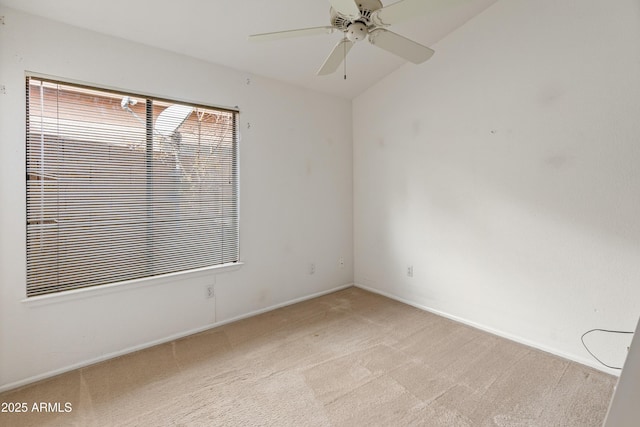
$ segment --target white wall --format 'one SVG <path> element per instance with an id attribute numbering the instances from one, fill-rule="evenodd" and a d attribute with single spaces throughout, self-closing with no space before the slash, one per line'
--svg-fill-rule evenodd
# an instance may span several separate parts
<path id="1" fill-rule="evenodd" d="M 0 390 L 98 359 L 203 328 L 260 310 L 352 283 L 352 158 L 350 101 L 330 97 L 164 51 L 104 36 L 0 7 L 6 21 L 0 27 L 0 84 L 7 89 L 0 97 Z M 22 302 L 25 296 L 25 70 L 82 82 L 206 104 L 239 106 L 241 113 L 240 173 L 241 195 L 241 258 L 244 264 L 239 270 L 169 278 L 120 288 L 109 292 L 91 291 L 34 304 Z M 205 286 L 215 282 L 215 299 L 205 299 Z M 316 262 L 316 274 L 308 275 L 308 262 Z M 345 261 L 344 269 L 337 265 L 341 255 Z"/>
<path id="2" fill-rule="evenodd" d="M 426 64 L 404 66 L 354 100 L 354 219 L 355 283 L 588 364 L 599 366 L 582 347 L 579 335 L 592 328 L 633 330 L 640 313 L 640 5 L 636 0 L 602 1 L 598 0 L 502 0 L 433 47 L 437 54 Z M 603 361 L 621 367 L 629 337 L 594 334 L 585 338 Z M 406 277 L 407 265 L 414 265 L 414 278 Z"/>

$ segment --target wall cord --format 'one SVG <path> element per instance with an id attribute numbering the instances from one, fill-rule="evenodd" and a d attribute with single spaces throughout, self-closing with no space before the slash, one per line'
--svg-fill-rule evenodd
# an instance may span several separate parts
<path id="1" fill-rule="evenodd" d="M 581 335 L 581 341 L 584 347 L 591 356 L 600 363 L 606 367 L 613 369 L 620 370 L 623 368 L 621 367 L 617 367 L 611 366 L 603 362 L 591 352 L 587 346 L 584 341 L 584 337 L 589 334 L 596 331 L 609 333 L 626 334 L 633 334 L 633 331 L 620 331 L 614 330 L 596 329 L 592 329 Z"/>

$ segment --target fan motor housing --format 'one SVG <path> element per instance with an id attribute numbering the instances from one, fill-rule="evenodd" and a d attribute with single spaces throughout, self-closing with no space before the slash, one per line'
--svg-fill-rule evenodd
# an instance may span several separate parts
<path id="1" fill-rule="evenodd" d="M 382 8 L 383 6 L 380 0 L 357 0 L 358 9 L 360 10 L 361 16 L 356 22 L 362 22 L 367 27 L 371 26 L 370 17 L 374 11 Z M 330 22 L 332 26 L 342 31 L 347 31 L 352 22 L 339 14 L 332 8 L 330 8 Z"/>

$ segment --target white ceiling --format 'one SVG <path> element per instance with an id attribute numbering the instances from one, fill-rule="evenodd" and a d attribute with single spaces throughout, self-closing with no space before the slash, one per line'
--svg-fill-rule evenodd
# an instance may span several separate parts
<path id="1" fill-rule="evenodd" d="M 251 34 L 309 27 L 329 25 L 329 4 L 327 0 L 47 0 L 0 0 L 0 4 L 16 9 L 98 32 L 169 50 L 258 75 L 264 76 L 330 94 L 352 98 L 406 62 L 365 42 L 358 43 L 351 51 L 347 59 L 348 79 L 344 81 L 342 68 L 334 75 L 319 77 L 314 74 L 342 35 L 338 33 L 258 43 L 248 41 L 247 36 Z M 428 46 L 432 45 L 498 0 L 424 0 L 436 4 L 435 13 L 392 26 L 391 30 Z M 396 0 L 383 0 L 383 5 L 389 5 Z M 428 67 L 429 61 L 418 66 Z"/>

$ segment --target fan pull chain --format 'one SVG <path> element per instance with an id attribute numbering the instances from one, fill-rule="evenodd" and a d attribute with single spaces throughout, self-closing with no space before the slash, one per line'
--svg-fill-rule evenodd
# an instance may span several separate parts
<path id="1" fill-rule="evenodd" d="M 347 44 L 347 38 L 346 35 L 343 41 L 343 56 L 344 76 L 344 80 L 348 79 L 347 78 L 347 66 L 346 62 L 347 50 L 346 48 Z"/>

